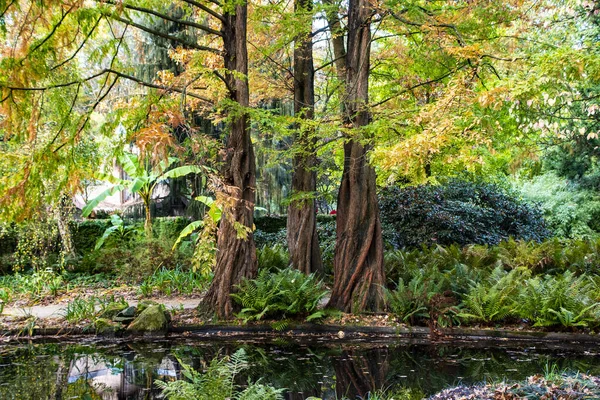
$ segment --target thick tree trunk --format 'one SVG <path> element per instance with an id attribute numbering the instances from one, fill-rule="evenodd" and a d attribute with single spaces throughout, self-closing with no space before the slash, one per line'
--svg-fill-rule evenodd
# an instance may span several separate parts
<path id="1" fill-rule="evenodd" d="M 346 312 L 357 312 L 380 309 L 383 303 L 383 287 L 385 280 L 383 265 L 383 242 L 376 191 L 376 175 L 373 167 L 369 165 L 367 158 L 368 147 L 350 137 L 344 145 L 344 168 L 338 196 L 336 247 L 334 263 L 334 285 L 329 305 Z M 348 44 L 346 58 L 346 97 L 344 107 L 344 117 L 346 124 L 355 128 L 356 135 L 360 135 L 360 129 L 369 124 L 370 116 L 367 108 L 370 46 L 371 37 L 370 24 L 372 9 L 368 0 L 350 0 L 348 16 Z"/>
<path id="2" fill-rule="evenodd" d="M 316 228 L 316 213 L 314 195 L 316 188 L 316 165 L 315 140 L 312 128 L 303 127 L 298 123 L 295 144 L 300 149 L 293 161 L 292 194 L 304 197 L 291 202 L 288 208 L 287 223 L 287 241 L 293 267 L 307 274 L 314 273 L 322 273 L 322 263 Z M 301 116 L 305 119 L 310 120 L 314 118 L 314 72 L 312 48 L 311 26 L 306 35 L 297 39 L 294 51 L 294 110 L 296 117 Z M 295 11 L 299 13 L 310 12 L 312 8 L 312 0 L 295 0 Z"/>
<path id="3" fill-rule="evenodd" d="M 234 109 L 230 123 L 230 132 L 225 153 L 222 193 L 226 198 L 218 233 L 217 248 L 217 262 L 215 267 L 213 281 L 202 303 L 221 318 L 231 318 L 235 308 L 230 295 L 243 278 L 254 278 L 257 272 L 256 253 L 252 230 L 253 226 L 253 214 L 255 198 L 255 159 L 250 136 L 248 116 L 243 109 Z M 249 107 L 249 90 L 247 78 L 248 62 L 246 39 L 247 4 L 235 5 L 235 13 L 225 13 L 221 31 L 223 35 L 224 47 L 224 65 L 229 73 L 225 76 L 231 99 L 240 107 Z M 245 230 L 247 234 L 244 239 L 238 232 Z"/>

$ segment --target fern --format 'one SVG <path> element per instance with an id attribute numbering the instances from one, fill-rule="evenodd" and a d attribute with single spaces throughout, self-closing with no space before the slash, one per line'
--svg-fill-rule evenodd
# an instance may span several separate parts
<path id="1" fill-rule="evenodd" d="M 236 377 L 243 371 L 248 368 L 247 356 L 244 349 L 239 349 L 231 357 L 217 358 L 213 359 L 205 373 L 200 373 L 184 363 L 180 362 L 183 368 L 182 374 L 187 380 L 179 380 L 172 382 L 155 381 L 155 385 L 162 390 L 162 394 L 169 400 L 225 400 L 229 399 L 252 400 L 278 400 L 283 399 L 283 389 L 277 389 L 257 382 L 253 383 L 249 382 L 247 387 L 243 391 L 236 383 Z"/>
<path id="2" fill-rule="evenodd" d="M 592 327 L 599 324 L 599 309 L 600 305 L 594 295 L 594 282 L 588 279 L 586 275 L 576 277 L 574 273 L 567 271 L 563 274 L 555 276 L 547 275 L 543 278 L 538 277 L 526 280 L 518 297 L 519 306 L 517 311 L 519 316 L 534 323 L 534 326 Z"/>
<path id="3" fill-rule="evenodd" d="M 272 273 L 263 268 L 255 280 L 243 280 L 237 288 L 237 292 L 231 295 L 234 300 L 243 307 L 238 316 L 246 322 L 268 318 L 277 318 L 281 319 L 310 316 L 316 311 L 320 302 L 327 293 L 322 282 L 313 275 L 306 276 L 302 272 L 292 269 L 285 269 Z"/>
<path id="4" fill-rule="evenodd" d="M 516 269 L 508 273 L 499 266 L 493 270 L 487 280 L 472 285 L 470 290 L 463 300 L 463 304 L 465 307 L 465 312 L 458 314 L 459 317 L 468 320 L 473 320 L 487 323 L 501 321 L 515 315 L 517 305 L 515 301 L 515 297 L 519 292 L 519 286 L 524 276 L 529 273 L 521 269 Z"/>

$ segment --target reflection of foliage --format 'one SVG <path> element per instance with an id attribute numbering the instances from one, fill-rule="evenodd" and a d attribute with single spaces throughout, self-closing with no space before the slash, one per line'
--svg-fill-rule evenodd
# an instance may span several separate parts
<path id="1" fill-rule="evenodd" d="M 280 340 L 277 347 L 264 347 L 246 346 L 249 362 L 253 367 L 248 371 L 251 378 L 260 378 L 276 387 L 285 387 L 290 393 L 297 392 L 302 392 L 305 396 L 316 389 L 320 389 L 320 383 L 323 379 L 322 375 L 332 376 L 331 367 L 328 363 L 330 352 L 319 349 L 313 350 L 295 345 L 283 345 Z M 313 395 L 318 396 L 315 392 Z"/>
<path id="2" fill-rule="evenodd" d="M 214 358 L 204 373 L 200 373 L 183 363 L 183 374 L 190 381 L 179 380 L 167 383 L 160 381 L 155 381 L 156 386 L 162 389 L 163 395 L 170 400 L 187 400 L 191 399 L 202 400 L 224 400 L 233 398 L 247 400 L 274 400 L 283 398 L 281 394 L 284 390 L 261 384 L 259 382 L 251 383 L 242 391 L 236 384 L 235 379 L 241 372 L 249 367 L 244 349 L 240 349 L 230 357 Z"/>

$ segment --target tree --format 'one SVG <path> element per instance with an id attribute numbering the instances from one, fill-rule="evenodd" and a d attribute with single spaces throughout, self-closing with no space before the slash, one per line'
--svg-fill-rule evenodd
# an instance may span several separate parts
<path id="1" fill-rule="evenodd" d="M 223 152 L 222 197 L 225 204 L 218 237 L 218 252 L 214 279 L 204 302 L 221 317 L 230 317 L 234 310 L 229 294 L 242 278 L 252 278 L 256 273 L 256 255 L 252 236 L 255 175 L 254 155 L 248 125 L 249 90 L 247 77 L 248 65 L 246 42 L 247 3 L 243 1 L 185 0 L 177 4 L 184 9 L 180 19 L 169 15 L 170 4 L 154 0 L 130 1 L 99 0 L 90 2 L 0 0 L 3 57 L 0 67 L 0 99 L 4 140 L 36 145 L 41 137 L 37 128 L 42 125 L 48 138 L 39 158 L 23 158 L 23 172 L 13 177 L 4 185 L 5 199 L 17 196 L 25 201 L 43 157 L 62 155 L 62 161 L 69 161 L 69 154 L 84 134 L 90 134 L 92 115 L 111 98 L 113 111 L 108 115 L 104 130 L 112 135 L 126 113 L 132 116 L 133 133 L 145 125 L 152 108 L 159 104 L 169 103 L 173 107 L 214 112 L 216 103 L 228 126 L 227 143 Z M 123 49 L 137 38 L 128 31 L 136 31 L 170 40 L 183 47 L 172 51 L 172 57 L 186 66 L 186 72 L 175 77 L 171 74 L 163 74 L 151 83 L 128 72 Z M 200 33 L 192 40 L 185 36 L 162 31 L 150 22 L 154 18 L 178 23 Z M 117 86 L 120 81 L 148 89 L 141 99 L 133 94 L 124 101 L 113 95 L 116 89 L 124 89 L 125 85 Z M 91 68 L 77 68 L 81 57 Z M 55 103 L 47 104 L 45 99 L 56 97 Z M 77 187 L 76 182 L 69 182 L 71 190 Z"/>
<path id="2" fill-rule="evenodd" d="M 320 273 L 323 268 L 316 227 L 316 210 L 315 203 L 316 181 L 316 168 L 317 160 L 315 147 L 316 143 L 315 130 L 311 122 L 314 118 L 314 75 L 312 33 L 312 13 L 313 7 L 312 0 L 294 0 L 294 11 L 306 29 L 297 36 L 294 46 L 294 113 L 298 121 L 296 127 L 295 144 L 297 151 L 293 158 L 292 199 L 288 208 L 287 219 L 287 240 L 292 266 L 308 274 L 315 272 Z"/>
<path id="3" fill-rule="evenodd" d="M 182 177 L 191 174 L 198 174 L 205 173 L 206 170 L 197 166 L 183 166 L 174 168 L 167 171 L 166 170 L 176 159 L 171 159 L 153 168 L 148 163 L 141 160 L 139 156 L 131 153 L 124 153 L 117 158 L 123 169 L 128 175 L 129 179 L 121 179 L 111 176 L 100 176 L 105 180 L 113 185 L 88 202 L 82 210 L 82 216 L 87 217 L 93 210 L 97 206 L 108 197 L 119 191 L 128 190 L 132 193 L 139 195 L 144 205 L 145 217 L 144 229 L 148 240 L 152 237 L 151 203 L 154 190 L 157 184 L 168 179 L 172 179 Z"/>
<path id="4" fill-rule="evenodd" d="M 348 32 L 347 51 L 345 55 L 345 85 L 343 118 L 346 129 L 350 132 L 347 136 L 344 146 L 344 168 L 337 201 L 337 230 L 334 266 L 334 284 L 329 305 L 346 312 L 358 312 L 366 310 L 378 310 L 383 304 L 383 286 L 385 282 L 383 266 L 383 238 L 377 202 L 375 169 L 368 162 L 369 141 L 365 142 L 360 138 L 370 121 L 368 106 L 368 96 L 371 38 L 371 20 L 375 13 L 368 0 L 350 0 L 348 11 Z"/>

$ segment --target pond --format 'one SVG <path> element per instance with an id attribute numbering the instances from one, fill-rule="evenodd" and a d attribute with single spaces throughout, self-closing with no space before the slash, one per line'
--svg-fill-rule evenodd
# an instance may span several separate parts
<path id="1" fill-rule="evenodd" d="M 182 362 L 201 370 L 216 356 L 231 354 L 241 347 L 245 348 L 250 366 L 239 380 L 241 384 L 249 378 L 286 389 L 285 399 L 297 400 L 315 396 L 325 399 L 356 398 L 378 389 L 410 388 L 426 397 L 448 387 L 485 381 L 516 380 L 554 368 L 600 374 L 600 353 L 580 348 L 554 349 L 532 344 L 516 347 L 508 343 L 421 344 L 401 342 L 374 343 L 342 342 L 330 338 L 317 341 L 303 342 L 293 338 L 282 338 L 271 340 L 252 339 L 211 341 L 181 337 L 176 339 L 152 341 L 115 339 L 111 341 L 93 342 L 89 339 L 76 342 L 13 343 L 0 346 L 0 399 L 160 399 L 160 391 L 152 384 L 156 380 L 167 381 L 182 377 Z"/>

